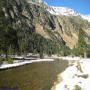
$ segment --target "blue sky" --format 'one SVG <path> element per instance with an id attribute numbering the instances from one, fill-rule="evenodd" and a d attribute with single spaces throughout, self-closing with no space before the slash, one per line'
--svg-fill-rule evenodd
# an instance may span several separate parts
<path id="1" fill-rule="evenodd" d="M 73 9 L 79 12 L 79 13 L 86 14 L 90 14 L 90 0 L 43 0 L 49 4 L 47 5 L 54 6 L 59 6 L 68 7 Z"/>

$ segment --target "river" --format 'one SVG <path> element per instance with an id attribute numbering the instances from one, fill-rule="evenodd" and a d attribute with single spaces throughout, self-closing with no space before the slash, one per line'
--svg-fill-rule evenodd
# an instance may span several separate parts
<path id="1" fill-rule="evenodd" d="M 9 69 L 4 70 L 0 70 L 0 90 L 5 90 L 3 89 L 10 90 L 50 90 L 54 84 L 55 80 L 56 82 L 57 76 L 57 75 L 64 71 L 66 68 L 67 66 L 68 68 L 68 62 L 63 60 L 56 60 L 52 62 L 42 62 L 30 63 L 30 64 L 17 67 L 16 67 Z"/>

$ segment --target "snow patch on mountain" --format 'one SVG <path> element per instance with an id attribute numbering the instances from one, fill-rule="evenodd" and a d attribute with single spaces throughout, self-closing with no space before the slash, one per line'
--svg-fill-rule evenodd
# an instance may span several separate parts
<path id="1" fill-rule="evenodd" d="M 90 15 L 84 15 L 79 13 L 73 9 L 65 7 L 59 7 L 51 6 L 46 10 L 48 11 L 52 14 L 55 15 L 59 15 L 72 16 L 80 16 L 84 19 L 89 21 L 90 23 Z"/>
<path id="2" fill-rule="evenodd" d="M 90 23 L 90 15 L 81 15 L 82 18 L 88 20 Z"/>
<path id="3" fill-rule="evenodd" d="M 60 7 L 50 6 L 50 10 L 48 10 L 51 14 L 58 15 L 68 15 L 66 16 L 71 15 L 75 16 L 79 15 L 77 12 L 70 8 L 64 7 Z"/>

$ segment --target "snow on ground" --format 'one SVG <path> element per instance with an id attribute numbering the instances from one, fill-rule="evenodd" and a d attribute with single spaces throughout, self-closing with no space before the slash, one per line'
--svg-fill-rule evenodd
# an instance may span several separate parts
<path id="1" fill-rule="evenodd" d="M 77 84 L 81 89 L 79 90 L 90 90 L 90 59 L 80 59 L 82 60 L 77 60 L 73 62 L 72 63 L 71 67 L 70 64 L 68 68 L 65 68 L 67 69 L 58 76 L 62 77 L 62 82 L 58 83 L 55 87 L 55 90 L 76 90 L 75 87 Z"/>
<path id="2" fill-rule="evenodd" d="M 5 63 L 1 65 L 0 64 L 0 69 L 3 69 L 15 67 L 27 64 L 37 62 L 41 62 L 50 61 L 54 61 L 54 59 L 39 59 L 35 60 L 15 60 L 13 64 L 9 64 Z"/>
<path id="3" fill-rule="evenodd" d="M 13 64 L 9 64 L 5 63 L 1 65 L 0 64 L 0 69 L 3 69 L 15 67 L 31 63 L 37 62 L 50 61 L 54 61 L 54 58 L 62 59 L 63 60 L 67 60 L 69 61 L 69 65 L 67 69 L 66 67 L 66 70 L 59 75 L 60 79 L 62 76 L 62 81 L 59 81 L 61 82 L 55 85 L 55 90 L 75 90 L 75 86 L 78 85 L 81 89 L 82 90 L 90 90 L 90 59 L 84 58 L 85 59 L 78 57 L 65 57 L 51 56 L 53 57 L 49 59 L 47 58 L 43 59 L 31 60 L 15 60 Z"/>
<path id="4" fill-rule="evenodd" d="M 73 60 L 77 61 L 75 60 L 80 60 L 81 58 L 82 57 L 78 57 L 66 56 L 62 57 L 64 56 L 51 55 L 53 56 L 50 58 L 58 59 L 67 60 L 71 61 L 69 60 L 75 61 Z"/>

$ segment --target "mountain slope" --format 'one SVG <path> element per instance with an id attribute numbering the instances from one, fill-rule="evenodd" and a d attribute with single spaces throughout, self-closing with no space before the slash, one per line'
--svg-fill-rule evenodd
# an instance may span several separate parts
<path id="1" fill-rule="evenodd" d="M 88 33 L 87 37 L 85 37 L 87 43 L 89 43 L 89 39 L 90 35 L 88 32 L 90 31 L 90 24 L 89 19 L 90 21 L 89 15 L 83 15 L 70 8 L 64 7 L 59 7 L 45 5 L 48 7 L 45 9 L 53 15 L 56 16 L 57 20 L 56 18 L 57 22 L 55 23 L 58 23 L 57 28 L 58 26 L 57 30 L 59 30 L 60 34 L 65 42 L 66 42 L 67 46 L 69 46 L 71 48 L 75 47 L 77 42 L 78 42 L 78 34 L 80 30 L 81 29 L 82 29 L 87 33 Z M 62 32 L 63 30 L 63 34 Z"/>
<path id="2" fill-rule="evenodd" d="M 90 31 L 90 23 L 88 23 L 88 21 L 82 19 L 81 17 L 77 16 L 71 16 L 73 17 L 69 16 L 71 17 L 63 16 L 58 16 L 57 20 L 58 20 L 59 25 L 60 23 L 61 30 L 60 28 L 59 31 L 60 32 L 60 30 L 63 32 L 60 33 L 61 35 L 63 39 L 69 47 L 73 48 L 76 44 L 78 40 L 78 35 L 80 30 L 82 29 L 86 32 Z M 86 35 L 90 37 L 90 34 Z M 89 40 L 89 38 L 86 39 Z"/>
<path id="3" fill-rule="evenodd" d="M 84 19 L 89 21 L 90 23 L 90 15 L 85 15 L 81 14 L 78 12 L 70 8 L 64 7 L 59 7 L 51 6 L 47 9 L 51 14 L 55 15 L 59 15 L 72 16 L 80 16 Z"/>
<path id="4" fill-rule="evenodd" d="M 88 32 L 90 31 L 90 23 L 86 20 L 82 19 L 80 15 L 79 16 L 77 12 L 76 11 L 75 15 L 70 15 L 72 14 L 74 14 L 73 10 L 70 9 L 71 13 L 67 16 L 63 15 L 54 15 L 58 13 L 55 12 L 55 14 L 51 13 L 46 9 L 53 9 L 51 8 L 45 4 L 41 2 L 35 1 L 34 2 L 30 0 L 1 0 L 0 3 L 2 6 L 1 5 L 1 10 L 4 14 L 5 17 L 4 17 L 2 21 L 5 19 L 5 22 L 2 22 L 8 25 L 8 24 L 12 26 L 13 30 L 15 30 L 17 37 L 17 41 L 18 47 L 20 52 L 33 52 L 37 53 L 39 52 L 40 54 L 45 53 L 53 54 L 58 53 L 67 52 L 66 49 L 67 51 L 70 47 L 71 49 L 73 48 L 77 45 L 79 32 L 81 29 L 88 34 L 86 35 L 88 36 L 83 36 L 88 44 L 89 43 L 90 43 L 89 39 L 90 35 Z M 12 48 L 11 47 L 11 45 L 9 43 L 8 49 Z M 59 12 L 64 11 L 59 8 L 61 11 Z M 5 29 L 3 30 L 7 33 L 5 30 Z M 0 24 L 2 24 L 1 22 Z"/>
<path id="5" fill-rule="evenodd" d="M 4 0 L 0 3 L 2 3 L 2 8 L 1 12 L 3 12 L 5 16 L 2 20 L 2 21 L 5 20 L 5 22 L 1 23 L 1 25 L 3 24 L 5 25 L 6 23 L 6 28 L 8 27 L 8 23 L 13 29 L 12 33 L 14 31 L 15 31 L 17 36 L 17 38 L 16 36 L 18 42 L 17 42 L 20 54 L 21 53 L 30 52 L 35 53 L 33 52 L 38 53 L 40 53 L 42 57 L 43 52 L 44 53 L 48 53 L 50 54 L 54 53 L 57 53 L 59 49 L 58 48 L 62 49 L 60 48 L 61 44 L 62 46 L 67 48 L 67 46 L 66 46 L 64 41 L 60 35 L 60 33 L 58 36 L 58 33 L 53 33 L 56 32 L 56 23 L 54 17 L 56 17 L 52 15 L 45 9 L 44 8 L 42 3 L 37 4 L 39 3 L 35 2 L 29 2 L 29 3 L 25 0 L 8 0 L 10 1 L 6 0 Z M 7 44 L 4 45 L 7 46 L 7 48 L 7 52 L 9 49 L 13 49 L 13 47 L 10 42 L 11 42 L 10 40 L 9 42 L 8 47 Z M 8 34 L 9 37 L 11 36 L 4 28 L 5 27 L 2 27 L 5 33 Z M 2 31 L 2 34 L 3 38 L 5 37 L 7 40 L 6 36 L 3 35 L 4 34 Z M 2 47 L 4 48 L 6 48 L 6 47 L 3 47 L 2 43 L 1 41 L 0 44 L 2 45 L 1 49 L 3 50 Z M 1 39 L 2 42 L 3 40 L 3 39 Z M 9 40 L 11 39 L 9 38 Z"/>

